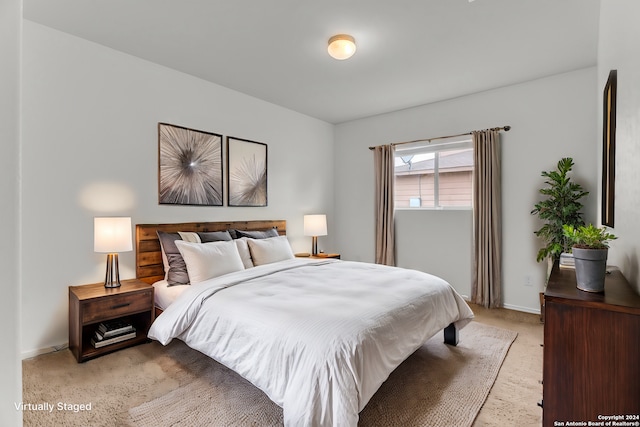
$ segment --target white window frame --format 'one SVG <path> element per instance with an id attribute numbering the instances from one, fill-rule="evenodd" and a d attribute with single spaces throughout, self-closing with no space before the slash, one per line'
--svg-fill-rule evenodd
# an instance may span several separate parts
<path id="1" fill-rule="evenodd" d="M 439 153 L 452 150 L 473 149 L 473 143 L 471 135 L 464 135 L 455 137 L 439 139 L 437 143 L 431 143 L 428 141 L 423 141 L 395 146 L 395 158 L 399 157 L 422 154 L 435 153 L 434 162 L 434 206 L 416 207 L 395 207 L 396 210 L 472 210 L 474 206 L 439 206 Z"/>

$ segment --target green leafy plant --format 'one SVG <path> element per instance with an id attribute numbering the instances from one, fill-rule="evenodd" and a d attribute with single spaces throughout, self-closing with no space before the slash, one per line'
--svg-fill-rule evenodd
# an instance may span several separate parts
<path id="1" fill-rule="evenodd" d="M 609 247 L 608 241 L 618 239 L 614 234 L 609 233 L 605 227 L 598 228 L 590 224 L 587 226 L 581 226 L 575 227 L 571 225 L 563 225 L 563 231 L 564 235 L 569 243 L 570 244 L 575 247 L 587 249 L 605 249 Z"/>
<path id="2" fill-rule="evenodd" d="M 569 175 L 574 165 L 573 159 L 568 157 L 560 160 L 557 164 L 557 170 L 551 171 L 543 171 L 541 175 L 545 178 L 546 187 L 539 189 L 539 193 L 543 195 L 545 199 L 537 203 L 531 213 L 538 216 L 545 224 L 534 233 L 545 242 L 545 246 L 540 249 L 537 255 L 538 262 L 550 257 L 555 260 L 559 258 L 562 252 L 569 252 L 571 247 L 568 243 L 563 231 L 563 225 L 570 225 L 576 227 L 584 225 L 581 210 L 583 205 L 579 200 L 590 193 L 580 185 L 572 181 Z"/>

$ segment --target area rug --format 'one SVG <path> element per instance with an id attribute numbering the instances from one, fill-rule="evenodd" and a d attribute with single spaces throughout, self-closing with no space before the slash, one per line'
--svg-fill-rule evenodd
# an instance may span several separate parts
<path id="1" fill-rule="evenodd" d="M 432 338 L 397 368 L 380 388 L 360 414 L 359 427 L 376 426 L 471 426 L 487 397 L 510 346 L 517 336 L 516 332 L 472 322 L 460 331 L 460 342 L 457 347 L 445 346 L 441 332 Z M 188 368 L 190 379 L 181 381 L 182 385 L 160 397 L 130 409 L 128 423 L 134 427 L 161 426 L 282 426 L 282 409 L 268 399 L 264 393 L 235 373 L 198 352 L 190 351 L 188 360 L 180 361 Z"/>

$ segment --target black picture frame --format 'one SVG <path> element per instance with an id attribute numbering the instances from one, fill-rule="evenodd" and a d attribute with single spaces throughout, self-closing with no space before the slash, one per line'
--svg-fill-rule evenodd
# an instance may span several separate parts
<path id="1" fill-rule="evenodd" d="M 223 173 L 222 150 L 222 135 L 165 123 L 158 123 L 159 204 L 210 206 L 223 206 Z"/>
<path id="2" fill-rule="evenodd" d="M 267 180 L 268 170 L 267 144 L 235 137 L 227 136 L 227 182 L 228 206 L 249 207 L 262 207 L 267 206 L 268 200 L 267 194 L 268 190 Z"/>
<path id="3" fill-rule="evenodd" d="M 603 141 L 602 164 L 602 182 L 601 219 L 602 225 L 614 228 L 615 201 L 615 163 L 616 141 L 616 109 L 617 87 L 617 70 L 611 70 L 604 88 L 603 95 Z"/>

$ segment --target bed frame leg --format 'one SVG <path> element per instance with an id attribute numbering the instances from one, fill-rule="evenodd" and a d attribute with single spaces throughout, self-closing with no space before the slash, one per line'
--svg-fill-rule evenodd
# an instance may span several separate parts
<path id="1" fill-rule="evenodd" d="M 445 344 L 451 345 L 453 346 L 457 346 L 459 339 L 458 331 L 456 327 L 452 322 L 451 324 L 444 329 L 444 340 Z"/>

